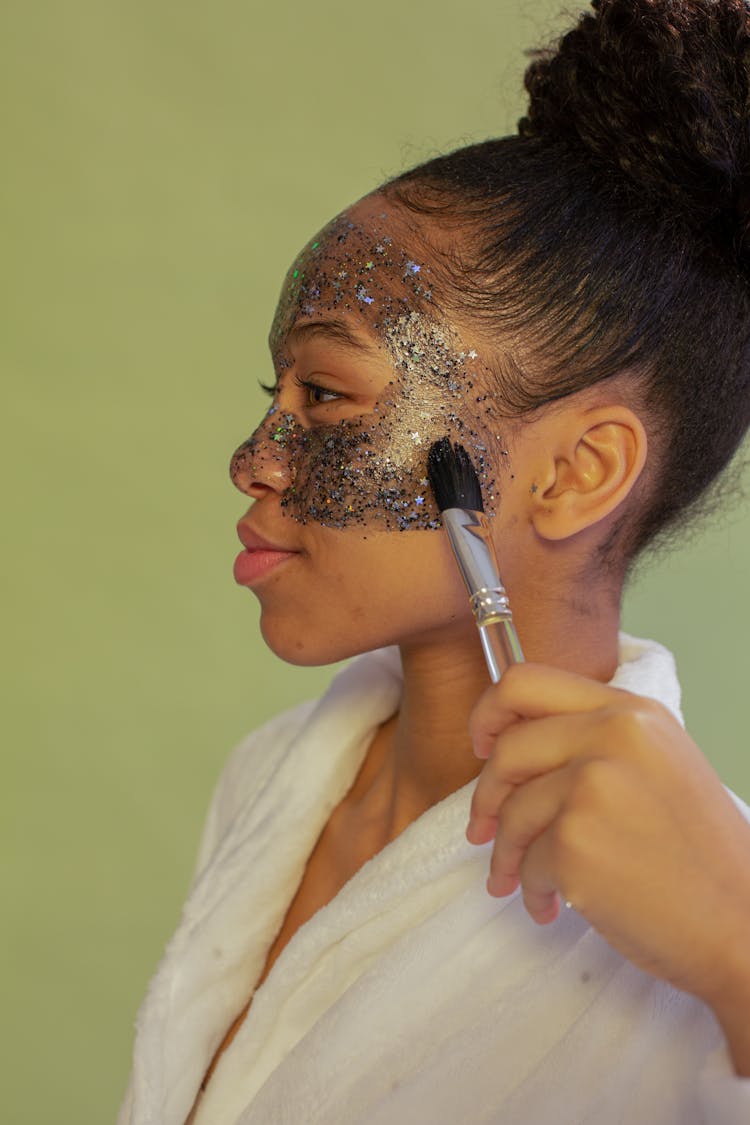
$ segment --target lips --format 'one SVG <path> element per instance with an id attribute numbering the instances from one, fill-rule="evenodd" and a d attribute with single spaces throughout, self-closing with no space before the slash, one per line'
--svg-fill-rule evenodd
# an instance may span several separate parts
<path id="1" fill-rule="evenodd" d="M 282 544 L 276 543 L 266 538 L 260 534 L 253 528 L 244 522 L 240 521 L 237 525 L 237 533 L 240 540 L 246 550 L 253 551 L 257 550 L 264 551 L 273 551 L 285 553 L 298 553 L 296 549 Z"/>
<path id="2" fill-rule="evenodd" d="M 251 586 L 283 564 L 297 556 L 300 552 L 275 543 L 266 538 L 245 523 L 241 522 L 237 526 L 238 536 L 244 548 L 237 557 L 234 564 L 234 578 L 239 585 Z"/>

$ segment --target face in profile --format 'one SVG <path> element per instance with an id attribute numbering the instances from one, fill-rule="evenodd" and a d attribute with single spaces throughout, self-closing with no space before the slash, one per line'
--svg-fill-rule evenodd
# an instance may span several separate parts
<path id="1" fill-rule="evenodd" d="M 427 476 L 427 457 L 433 441 L 446 436 L 465 445 L 477 470 L 487 511 L 497 508 L 495 480 L 509 481 L 508 456 L 489 390 L 492 377 L 480 343 L 443 310 L 434 260 L 402 216 L 376 195 L 366 199 L 330 223 L 304 250 L 287 274 L 269 338 L 275 374 L 269 410 L 254 434 L 234 452 L 231 478 L 255 503 L 240 523 L 246 547 L 262 541 L 282 550 L 267 555 L 268 568 L 256 552 L 237 581 L 252 588 L 261 603 L 261 628 L 267 644 L 282 658 L 299 664 L 323 664 L 385 645 L 435 639 L 436 630 L 466 630 L 473 652 L 477 641 L 466 595 L 444 534 Z"/>
<path id="2" fill-rule="evenodd" d="M 445 435 L 465 446 L 477 470 L 488 510 L 493 508 L 496 466 L 502 455 L 502 442 L 487 389 L 491 377 L 477 346 L 462 337 L 441 310 L 433 269 L 425 252 L 420 254 L 406 227 L 381 198 L 373 196 L 337 218 L 309 243 L 287 274 L 269 338 L 276 379 L 269 389 L 273 401 L 261 426 L 234 454 L 231 471 L 235 482 L 252 477 L 259 457 L 272 462 L 288 483 L 279 500 L 284 514 L 303 524 L 311 522 L 335 529 L 436 530 L 441 524 L 427 478 L 427 454 L 432 443 Z"/>

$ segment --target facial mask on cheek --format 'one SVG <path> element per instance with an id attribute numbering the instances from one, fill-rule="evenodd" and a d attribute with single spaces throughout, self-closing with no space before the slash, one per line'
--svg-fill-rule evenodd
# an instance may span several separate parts
<path id="1" fill-rule="evenodd" d="M 408 528 L 438 528 L 440 521 L 423 468 L 398 463 L 380 449 L 387 424 L 381 418 L 369 426 L 360 419 L 308 429 L 300 425 L 291 414 L 282 414 L 272 406 L 272 411 L 258 430 L 234 453 L 230 470 L 233 479 L 270 481 L 276 472 L 278 480 L 289 481 L 281 494 L 280 504 L 284 513 L 303 524 L 312 521 L 328 527 L 357 527 L 384 530 L 404 530 Z"/>
<path id="2" fill-rule="evenodd" d="M 308 429 L 274 404 L 259 429 L 235 454 L 231 474 L 253 478 L 252 461 L 277 462 L 277 481 L 285 481 L 280 503 L 285 514 L 304 524 L 311 521 L 335 528 L 357 527 L 383 530 L 438 529 L 442 524 L 427 478 L 427 457 L 431 443 L 446 436 L 465 445 L 478 473 L 486 507 L 492 508 L 494 481 L 488 449 L 498 447 L 489 395 L 476 391 L 486 369 L 474 349 L 464 350 L 458 337 L 433 306 L 429 266 L 412 260 L 405 250 L 398 249 L 383 226 L 388 216 L 380 215 L 375 226 L 365 228 L 344 215 L 333 221 L 301 255 L 287 278 L 271 333 L 279 369 L 291 365 L 283 354 L 285 340 L 296 323 L 342 314 L 376 338 L 390 361 L 394 378 L 381 394 L 373 414 Z"/>
<path id="3" fill-rule="evenodd" d="M 430 380 L 424 377 L 424 349 L 418 362 L 414 357 L 388 389 L 388 396 L 379 402 L 375 412 L 364 417 L 306 429 L 292 414 L 284 414 L 274 405 L 255 434 L 236 451 L 232 463 L 232 478 L 271 480 L 276 469 L 276 481 L 286 483 L 280 501 L 283 512 L 300 523 L 315 522 L 328 527 L 395 531 L 439 529 L 442 523 L 427 478 L 427 456 L 432 443 L 445 435 L 465 445 L 477 469 L 486 503 L 494 498 L 494 481 L 488 470 L 485 441 L 477 430 L 462 417 L 468 404 L 457 401 L 459 382 L 449 391 L 444 366 L 439 365 Z"/>

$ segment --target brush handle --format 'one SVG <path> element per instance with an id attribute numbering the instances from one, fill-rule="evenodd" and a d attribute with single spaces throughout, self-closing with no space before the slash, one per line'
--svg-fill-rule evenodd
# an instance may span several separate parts
<path id="1" fill-rule="evenodd" d="M 512 619 L 509 614 L 477 625 L 485 658 L 492 682 L 497 684 L 502 674 L 511 664 L 523 662 L 524 658 Z"/>
<path id="2" fill-rule="evenodd" d="M 470 596 L 470 605 L 475 618 L 490 676 L 493 682 L 498 682 L 503 672 L 510 664 L 524 662 L 523 654 L 513 623 L 508 597 L 500 579 L 497 562 L 488 520 L 483 512 L 457 508 L 447 508 L 442 513 L 443 522 L 460 572 Z"/>

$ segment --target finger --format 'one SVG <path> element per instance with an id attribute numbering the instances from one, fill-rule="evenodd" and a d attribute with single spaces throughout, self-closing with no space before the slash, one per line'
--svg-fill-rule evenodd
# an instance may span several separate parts
<path id="1" fill-rule="evenodd" d="M 552 832 L 549 828 L 536 838 L 525 853 L 520 870 L 520 879 L 525 907 L 532 919 L 539 924 L 548 924 L 558 917 L 560 910 L 560 899 L 566 897 L 560 885 L 560 877 L 556 867 L 556 853 Z"/>
<path id="2" fill-rule="evenodd" d="M 603 726 L 608 712 L 566 715 L 519 722 L 508 728 L 496 740 L 492 754 L 480 774 L 472 796 L 470 815 L 470 831 L 466 836 L 474 843 L 485 843 L 495 834 L 498 812 L 517 787 L 527 783 L 532 779 L 565 766 L 575 758 L 581 759 L 606 754 Z"/>
<path id="3" fill-rule="evenodd" d="M 505 671 L 499 683 L 491 686 L 484 692 L 472 713 L 469 726 L 476 756 L 485 759 L 491 751 L 497 737 L 506 727 L 520 719 L 538 719 L 546 716 L 585 712 L 616 703 L 630 693 L 561 669 L 527 663 L 512 666 Z"/>
<path id="4" fill-rule="evenodd" d="M 491 894 L 499 896 L 510 894 L 518 886 L 523 859 L 530 846 L 548 827 L 560 812 L 571 783 L 569 771 L 562 769 L 541 776 L 514 790 L 505 802 L 498 819 L 496 840 L 491 859 L 488 889 Z"/>

